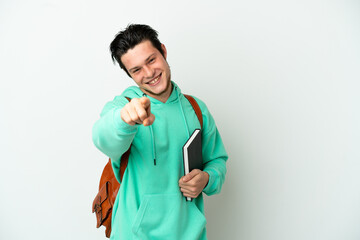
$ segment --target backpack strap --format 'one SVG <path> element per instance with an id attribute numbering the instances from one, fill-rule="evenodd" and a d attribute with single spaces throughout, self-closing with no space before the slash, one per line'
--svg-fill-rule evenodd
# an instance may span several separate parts
<path id="1" fill-rule="evenodd" d="M 127 167 L 129 156 L 130 154 L 131 144 L 129 148 L 121 157 L 120 166 L 120 177 L 121 181 L 122 181 L 124 173 Z M 132 100 L 128 97 L 124 97 L 130 102 Z"/>
<path id="2" fill-rule="evenodd" d="M 186 94 L 183 95 L 185 96 L 192 106 L 196 114 L 201 126 L 201 130 L 203 127 L 203 119 L 201 110 L 198 104 L 195 99 L 191 96 Z"/>

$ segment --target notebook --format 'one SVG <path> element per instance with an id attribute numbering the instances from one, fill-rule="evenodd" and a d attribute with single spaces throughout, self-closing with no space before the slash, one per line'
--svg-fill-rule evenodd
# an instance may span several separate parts
<path id="1" fill-rule="evenodd" d="M 198 169 L 203 170 L 202 149 L 201 134 L 201 130 L 196 128 L 188 140 L 183 147 L 183 153 L 184 169 L 184 173 L 185 175 L 192 171 L 194 169 Z M 192 201 L 191 197 L 187 197 L 187 201 Z"/>

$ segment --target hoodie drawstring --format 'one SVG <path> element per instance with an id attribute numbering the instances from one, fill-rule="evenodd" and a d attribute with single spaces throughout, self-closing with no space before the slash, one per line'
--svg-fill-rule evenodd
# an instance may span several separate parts
<path id="1" fill-rule="evenodd" d="M 177 86 L 176 85 L 175 90 L 177 94 L 177 96 L 180 107 L 182 113 L 183 121 L 187 130 L 187 133 L 189 139 L 190 137 L 190 133 L 188 127 L 188 126 L 184 113 L 180 98 L 179 93 L 177 90 Z"/>
<path id="2" fill-rule="evenodd" d="M 149 128 L 151 137 L 152 149 L 152 157 L 154 162 L 154 166 L 156 166 L 156 156 L 155 143 L 155 139 L 154 137 L 152 125 L 150 125 Z M 143 93 L 143 97 L 147 97 L 147 94 Z"/>
<path id="3" fill-rule="evenodd" d="M 183 109 L 182 103 L 181 102 L 179 93 L 177 90 L 177 86 L 175 86 L 175 90 L 177 95 L 177 98 L 182 115 L 183 121 L 185 125 L 187 132 L 188 138 L 190 138 L 190 134 L 188 126 Z M 154 166 L 156 166 L 156 156 L 155 139 L 152 125 L 150 125 L 149 128 L 151 137 L 152 149 L 152 157 L 154 162 Z M 143 96 L 147 97 L 147 94 L 143 93 Z"/>
<path id="4" fill-rule="evenodd" d="M 156 156 L 155 143 L 155 139 L 154 137 L 152 125 L 150 125 L 150 130 L 152 145 L 152 153 L 154 164 L 155 167 L 156 165 Z"/>

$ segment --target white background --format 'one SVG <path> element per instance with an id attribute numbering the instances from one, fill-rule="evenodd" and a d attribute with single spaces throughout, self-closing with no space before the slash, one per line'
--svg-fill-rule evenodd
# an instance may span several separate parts
<path id="1" fill-rule="evenodd" d="M 216 121 L 229 155 L 227 178 L 222 193 L 205 199 L 209 239 L 276 240 L 360 240 L 360 2 L 339 0 L 209 1 L 107 1 L 39 0 L 27 1 L 1 0 L 0 5 L 0 155 L 1 163 L 0 186 L 0 239 L 8 240 L 69 239 L 104 239 L 104 229 L 95 229 L 95 216 L 91 212 L 92 201 L 97 191 L 99 177 L 107 158 L 94 147 L 91 138 L 91 129 L 105 103 L 134 83 L 111 60 L 108 47 L 115 34 L 131 23 L 146 23 L 158 30 L 160 40 L 166 45 L 173 78 L 184 92 L 198 96 L 206 102 Z"/>

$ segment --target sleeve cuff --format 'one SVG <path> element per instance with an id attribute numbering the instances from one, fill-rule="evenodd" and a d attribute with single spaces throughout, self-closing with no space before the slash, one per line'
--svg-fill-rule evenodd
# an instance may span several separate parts
<path id="1" fill-rule="evenodd" d="M 207 194 L 211 192 L 211 188 L 215 182 L 216 178 L 215 175 L 216 177 L 216 171 L 215 171 L 211 169 L 210 169 L 203 170 L 209 174 L 209 180 L 207 184 L 203 190 L 203 192 Z"/>

